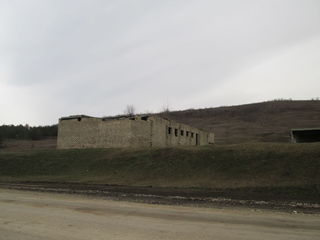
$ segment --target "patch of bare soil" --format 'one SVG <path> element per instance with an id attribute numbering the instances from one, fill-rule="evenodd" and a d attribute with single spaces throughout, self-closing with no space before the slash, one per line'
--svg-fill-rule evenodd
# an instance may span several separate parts
<path id="1" fill-rule="evenodd" d="M 249 209 L 237 209 L 233 208 L 227 209 L 186 207 L 176 206 L 154 205 L 120 201 L 113 201 L 80 195 L 34 192 L 0 189 L 0 239 L 11 240 L 21 239 L 26 240 L 40 240 L 44 239 L 57 240 L 65 239 L 72 240 L 85 240 L 89 239 L 102 240 L 108 239 L 117 240 L 147 240 L 151 239 L 164 240 L 172 239 L 179 240 L 192 240 L 196 239 L 207 240 L 217 239 L 230 240 L 253 240 L 257 239 L 264 240 L 274 239 L 281 240 L 320 240 L 320 219 L 318 214 L 298 214 L 270 211 L 266 210 L 256 211 Z"/>

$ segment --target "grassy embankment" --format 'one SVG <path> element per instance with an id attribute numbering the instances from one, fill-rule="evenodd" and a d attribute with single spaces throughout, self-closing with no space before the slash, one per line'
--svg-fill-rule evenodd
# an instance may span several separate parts
<path id="1" fill-rule="evenodd" d="M 0 150 L 0 181 L 51 181 L 84 182 L 140 186 L 181 187 L 212 188 L 265 187 L 297 187 L 312 186 L 320 191 L 320 144 L 250 143 L 246 144 L 211 146 L 188 148 L 140 149 L 94 149 L 72 150 L 57 150 L 53 149 L 43 150 L 29 150 L 14 152 Z"/>

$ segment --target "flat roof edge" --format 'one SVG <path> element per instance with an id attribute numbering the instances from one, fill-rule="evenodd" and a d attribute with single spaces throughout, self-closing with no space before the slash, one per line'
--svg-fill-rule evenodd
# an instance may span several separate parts
<path id="1" fill-rule="evenodd" d="M 295 129 L 291 129 L 291 131 L 307 131 L 316 130 L 320 130 L 320 128 L 297 128 Z"/>
<path id="2" fill-rule="evenodd" d="M 86 115 L 72 115 L 70 116 L 62 117 L 58 120 L 67 120 L 81 118 L 97 118 L 95 117 L 94 117 Z"/>

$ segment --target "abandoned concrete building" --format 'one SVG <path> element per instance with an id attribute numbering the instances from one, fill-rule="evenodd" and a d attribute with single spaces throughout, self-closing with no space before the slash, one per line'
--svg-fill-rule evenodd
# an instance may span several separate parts
<path id="1" fill-rule="evenodd" d="M 144 115 L 140 116 L 127 116 L 99 118 L 82 115 L 65 117 L 59 119 L 57 147 L 61 149 L 76 148 L 99 148 L 122 147 L 159 147 L 191 145 L 205 145 L 214 143 L 214 134 L 192 127 L 188 125 L 175 122 L 155 115 L 149 116 Z"/>
<path id="2" fill-rule="evenodd" d="M 295 143 L 310 142 L 320 142 L 320 128 L 306 128 L 302 129 L 292 129 L 291 132 L 291 141 Z"/>

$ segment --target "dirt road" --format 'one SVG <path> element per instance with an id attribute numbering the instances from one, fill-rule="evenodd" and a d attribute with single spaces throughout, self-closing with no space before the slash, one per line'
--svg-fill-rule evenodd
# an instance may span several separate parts
<path id="1" fill-rule="evenodd" d="M 281 239 L 299 240 L 308 239 L 320 239 L 320 215 L 295 214 L 266 211 L 255 211 L 248 209 L 216 209 L 166 206 L 127 202 L 120 202 L 76 195 L 31 192 L 0 189 L 0 240 L 61 239 L 73 240 L 78 239 L 175 239 L 225 239 Z"/>

